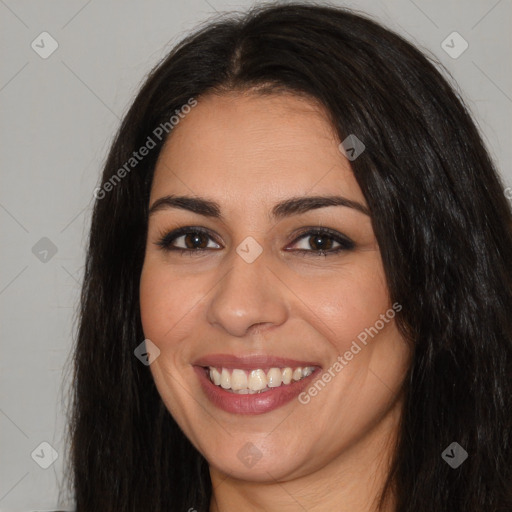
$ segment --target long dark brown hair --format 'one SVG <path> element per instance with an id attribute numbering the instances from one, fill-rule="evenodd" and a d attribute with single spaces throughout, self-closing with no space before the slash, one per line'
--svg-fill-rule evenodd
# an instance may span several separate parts
<path id="1" fill-rule="evenodd" d="M 154 166 L 166 137 L 157 138 L 153 131 L 193 98 L 200 102 L 203 95 L 238 90 L 267 95 L 280 91 L 309 96 L 323 104 L 341 141 L 353 133 L 367 146 L 363 154 L 352 163 L 353 172 L 369 206 L 375 235 L 379 244 L 391 298 L 404 307 L 395 319 L 413 349 L 412 363 L 403 386 L 405 399 L 396 452 L 385 491 L 395 494 L 397 512 L 484 512 L 512 510 L 511 438 L 512 426 L 512 217 L 500 180 L 467 110 L 436 65 L 405 40 L 364 16 L 334 6 L 296 4 L 263 6 L 215 19 L 182 41 L 151 72 L 123 120 L 106 161 L 92 217 L 75 350 L 72 395 L 69 424 L 70 445 L 69 470 L 78 512 L 208 511 L 212 491 L 207 462 L 183 434 L 163 404 L 148 368 L 134 356 L 134 349 L 144 340 L 139 307 L 139 280 L 145 252 L 148 202 Z M 468 452 L 467 461 L 453 470 L 440 455 L 454 441 Z M 152 134 L 157 145 L 127 173 L 118 173 Z"/>

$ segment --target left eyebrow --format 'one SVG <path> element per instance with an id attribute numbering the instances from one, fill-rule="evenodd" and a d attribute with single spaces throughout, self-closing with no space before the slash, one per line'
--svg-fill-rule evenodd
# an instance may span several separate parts
<path id="1" fill-rule="evenodd" d="M 370 217 L 370 213 L 367 207 L 360 203 L 346 198 L 342 196 L 307 196 L 303 197 L 293 197 L 276 204 L 272 210 L 272 218 L 279 219 L 296 214 L 301 214 L 314 209 L 333 206 L 342 206 L 354 209 Z"/>
<path id="2" fill-rule="evenodd" d="M 294 215 L 304 213 L 311 210 L 333 206 L 342 206 L 354 209 L 370 217 L 369 209 L 359 202 L 348 199 L 342 196 L 308 196 L 302 197 L 298 197 L 292 197 L 278 203 L 272 208 L 271 213 L 272 218 L 277 220 Z M 157 199 L 149 209 L 149 217 L 158 211 L 173 208 L 186 210 L 204 216 L 223 220 L 220 205 L 214 201 L 203 198 L 191 196 L 183 196 L 169 195 Z"/>

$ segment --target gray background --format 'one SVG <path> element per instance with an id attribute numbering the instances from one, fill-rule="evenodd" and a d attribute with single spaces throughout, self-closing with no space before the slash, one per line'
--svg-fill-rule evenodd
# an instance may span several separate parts
<path id="1" fill-rule="evenodd" d="M 1 69 L 0 74 L 1 134 L 1 166 L 0 217 L 2 240 L 0 275 L 1 333 L 0 384 L 0 512 L 20 512 L 65 508 L 73 503 L 63 495 L 60 504 L 58 490 L 63 478 L 65 450 L 65 403 L 70 371 L 69 358 L 72 345 L 76 307 L 84 263 L 85 245 L 95 188 L 113 134 L 146 73 L 167 51 L 199 22 L 218 12 L 245 8 L 254 2 L 214 0 L 160 1 L 26 1 L 0 0 Z M 451 72 L 475 117 L 507 186 L 512 184 L 511 157 L 512 75 L 510 65 L 512 0 L 435 1 L 417 0 L 363 0 L 332 3 L 354 7 L 370 14 L 431 53 Z M 47 469 L 42 469 L 30 455 L 44 440 L 54 447 L 60 457 Z M 456 59 L 449 56 L 440 44 L 455 30 L 468 42 L 469 48 Z M 45 30 L 58 42 L 57 50 L 44 60 L 30 46 Z M 48 449 L 37 449 L 41 460 L 48 456 Z"/>

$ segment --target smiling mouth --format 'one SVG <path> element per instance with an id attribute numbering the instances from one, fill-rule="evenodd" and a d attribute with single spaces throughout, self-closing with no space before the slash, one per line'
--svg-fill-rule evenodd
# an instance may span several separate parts
<path id="1" fill-rule="evenodd" d="M 231 393 L 238 394 L 251 394 L 264 393 L 280 387 L 285 387 L 301 380 L 311 375 L 318 368 L 314 366 L 298 367 L 283 367 L 259 368 L 251 370 L 247 370 L 241 369 L 208 366 L 204 368 L 206 375 L 213 384 Z"/>

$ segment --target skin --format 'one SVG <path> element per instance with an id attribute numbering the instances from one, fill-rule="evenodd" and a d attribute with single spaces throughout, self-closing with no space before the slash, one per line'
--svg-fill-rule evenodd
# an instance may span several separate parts
<path id="1" fill-rule="evenodd" d="M 275 221 L 269 215 L 275 203 L 294 196 L 339 195 L 366 206 L 365 200 L 324 111 L 311 100 L 287 94 L 232 93 L 205 96 L 174 129 L 160 155 L 153 180 L 149 205 L 169 194 L 200 196 L 220 204 L 223 221 L 176 208 L 161 209 L 150 215 L 145 259 L 140 284 L 141 317 L 145 335 L 162 351 L 150 368 L 161 398 L 186 435 L 208 461 L 214 491 L 210 511 L 254 510 L 259 511 L 370 511 L 386 477 L 402 404 L 400 390 L 409 362 L 409 351 L 391 319 L 307 405 L 295 400 L 273 411 L 258 415 L 237 415 L 220 410 L 205 397 L 191 363 L 199 357 L 215 353 L 242 355 L 259 353 L 319 362 L 324 372 L 346 351 L 361 332 L 373 325 L 391 306 L 381 258 L 369 216 L 353 208 L 338 205 L 315 209 Z M 157 245 L 162 235 L 182 226 L 202 226 L 213 235 L 199 240 L 210 250 L 192 254 L 166 251 Z M 356 248 L 323 257 L 309 235 L 301 238 L 299 229 L 310 226 L 324 226 L 351 238 Z M 249 235 L 264 249 L 255 261 L 249 264 L 235 252 L 238 245 Z M 261 452 L 261 458 L 253 467 L 246 467 L 236 454 L 249 441 Z M 338 244 L 327 237 L 327 248 L 337 249 Z M 176 247 L 186 247 L 183 237 L 173 242 Z M 394 510 L 391 501 L 385 510 Z"/>

